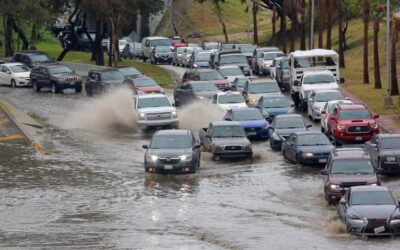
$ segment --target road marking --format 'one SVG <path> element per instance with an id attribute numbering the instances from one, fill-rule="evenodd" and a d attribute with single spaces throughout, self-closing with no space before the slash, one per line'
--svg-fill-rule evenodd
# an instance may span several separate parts
<path id="1" fill-rule="evenodd" d="M 2 137 L 0 137 L 0 142 L 14 141 L 15 140 L 23 139 L 25 138 L 21 135 L 17 134 L 8 136 Z"/>

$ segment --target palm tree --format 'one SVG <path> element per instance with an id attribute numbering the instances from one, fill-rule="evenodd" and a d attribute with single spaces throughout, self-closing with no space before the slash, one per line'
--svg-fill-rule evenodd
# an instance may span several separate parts
<path id="1" fill-rule="evenodd" d="M 375 82 L 374 86 L 377 90 L 382 88 L 380 72 L 379 53 L 379 27 L 382 16 L 382 12 L 384 11 L 385 7 L 386 6 L 382 5 L 379 4 L 375 6 L 374 19 L 374 27 L 373 31 L 374 35 L 373 42 L 374 63 L 374 74 Z"/>
<path id="2" fill-rule="evenodd" d="M 391 95 L 399 95 L 399 91 L 397 75 L 397 51 L 398 33 L 399 28 L 400 30 L 400 25 L 398 20 L 394 17 L 393 17 L 391 21 L 391 49 Z"/>
<path id="3" fill-rule="evenodd" d="M 282 50 L 285 54 L 287 53 L 286 40 L 287 27 L 286 20 L 286 15 L 287 6 L 283 5 L 285 6 L 282 6 L 281 24 L 281 36 Z"/>
<path id="4" fill-rule="evenodd" d="M 327 35 L 326 39 L 327 39 L 326 43 L 326 47 L 327 49 L 331 49 L 331 44 L 332 28 L 332 24 L 333 20 L 332 15 L 335 10 L 336 5 L 334 1 L 330 0 L 326 0 L 327 14 Z"/>
<path id="5" fill-rule="evenodd" d="M 276 45 L 276 26 L 277 16 L 276 7 L 273 7 L 272 24 L 272 43 L 275 47 Z"/>
<path id="6" fill-rule="evenodd" d="M 302 0 L 301 3 L 301 23 L 300 27 L 301 31 L 300 30 L 301 35 L 300 42 L 300 49 L 302 50 L 306 50 L 306 22 L 305 24 L 306 16 L 306 4 L 305 0 Z"/>
<path id="7" fill-rule="evenodd" d="M 364 0 L 363 23 L 364 21 L 364 39 L 363 58 L 363 79 L 365 84 L 369 84 L 369 80 L 368 57 L 368 29 L 369 23 L 370 5 L 370 1 L 368 0 Z"/>
<path id="8" fill-rule="evenodd" d="M 257 14 L 259 10 L 258 0 L 253 0 L 252 12 L 253 14 L 253 33 L 254 43 L 257 44 L 258 42 L 258 27 L 257 18 Z"/>
<path id="9" fill-rule="evenodd" d="M 227 28 L 226 30 L 226 25 L 223 19 L 222 7 L 221 7 L 220 3 L 224 3 L 226 1 L 224 0 L 210 0 L 213 4 L 214 5 L 216 14 L 220 23 L 222 27 L 223 35 L 224 33 L 225 42 L 227 42 L 229 41 L 228 37 Z M 197 2 L 202 3 L 206 2 L 208 0 L 197 0 Z"/>
<path id="10" fill-rule="evenodd" d="M 343 68 L 345 67 L 344 50 L 344 39 L 343 20 L 343 15 L 342 0 L 336 0 L 337 12 L 338 18 L 338 22 L 339 44 L 339 66 Z"/>
<path id="11" fill-rule="evenodd" d="M 318 47 L 321 48 L 323 47 L 323 37 L 324 21 L 324 17 L 325 13 L 324 9 L 325 5 L 324 6 L 323 1 L 319 0 L 321 1 L 315 1 L 317 9 L 318 23 Z"/>

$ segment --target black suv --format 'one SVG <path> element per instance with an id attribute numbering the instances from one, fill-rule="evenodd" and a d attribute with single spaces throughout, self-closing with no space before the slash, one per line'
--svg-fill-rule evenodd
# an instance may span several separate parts
<path id="1" fill-rule="evenodd" d="M 150 56 L 150 60 L 151 64 L 156 64 L 163 63 L 170 64 L 172 63 L 173 55 L 173 54 L 170 47 L 168 46 L 157 46 L 153 48 Z"/>
<path id="2" fill-rule="evenodd" d="M 41 65 L 46 64 L 53 63 L 54 59 L 50 57 L 47 53 L 38 51 L 22 51 L 14 54 L 13 61 L 16 62 L 22 63 L 31 68 Z"/>
<path id="3" fill-rule="evenodd" d="M 39 92 L 43 88 L 51 88 L 52 93 L 57 93 L 61 92 L 65 89 L 74 89 L 79 94 L 82 90 L 82 78 L 73 71 L 68 67 L 62 64 L 58 64 L 54 63 L 33 68 L 30 74 L 30 82 L 32 86 L 34 91 Z"/>
<path id="4" fill-rule="evenodd" d="M 88 79 L 86 83 L 86 91 L 88 96 L 92 96 L 95 94 L 103 94 L 111 91 L 115 88 L 123 86 L 123 85 L 132 86 L 132 80 L 126 79 L 124 75 L 117 69 L 110 68 L 110 69 L 97 70 L 93 70 L 88 73 Z"/>
<path id="5" fill-rule="evenodd" d="M 328 202 L 329 205 L 336 203 L 339 201 L 346 190 L 353 186 L 360 186 L 369 185 L 376 186 L 381 184 L 376 173 L 372 165 L 370 155 L 362 148 L 337 148 L 332 151 L 328 159 L 325 169 L 320 172 L 323 176 L 325 198 Z"/>

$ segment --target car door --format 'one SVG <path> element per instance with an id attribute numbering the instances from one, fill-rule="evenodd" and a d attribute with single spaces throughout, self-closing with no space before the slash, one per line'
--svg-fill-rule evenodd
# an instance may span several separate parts
<path id="1" fill-rule="evenodd" d="M 312 91 L 312 92 L 309 97 L 308 102 L 308 114 L 311 115 L 312 115 L 313 110 L 313 106 L 315 99 L 314 101 L 315 95 L 315 91 Z"/>
<path id="2" fill-rule="evenodd" d="M 243 95 L 246 102 L 246 103 L 249 102 L 248 93 L 249 83 L 250 85 L 249 81 L 246 81 L 246 82 L 243 89 L 242 94 Z"/>
<path id="3" fill-rule="evenodd" d="M 297 147 L 297 136 L 298 135 L 292 134 L 289 139 L 288 141 L 287 148 L 287 155 L 288 159 L 293 160 L 291 161 L 296 161 Z"/>
<path id="4" fill-rule="evenodd" d="M 51 79 L 49 69 L 45 67 L 42 67 L 42 85 L 46 87 L 51 87 Z"/>
<path id="5" fill-rule="evenodd" d="M 379 167 L 378 166 L 379 150 L 378 151 L 379 145 L 379 141 L 375 134 L 371 139 L 371 140 L 366 142 L 365 145 L 365 147 L 371 158 L 371 160 L 375 168 Z"/>
<path id="6" fill-rule="evenodd" d="M 174 101 L 177 101 L 178 99 L 178 103 L 181 105 L 183 105 L 187 104 L 190 99 L 187 97 L 191 94 L 188 91 L 188 84 L 182 84 L 177 90 L 177 100 Z"/>
<path id="7" fill-rule="evenodd" d="M 199 148 L 194 147 L 199 144 L 198 143 L 192 132 L 191 131 L 191 136 L 193 152 L 193 155 L 196 160 L 196 161 L 200 162 L 201 154 L 201 149 Z"/>
<path id="8" fill-rule="evenodd" d="M 6 66 L 0 65 L 0 84 L 8 84 L 10 83 L 6 81 L 7 77 L 6 74 L 7 76 L 6 70 Z"/>
<path id="9" fill-rule="evenodd" d="M 338 109 L 336 106 L 333 110 L 332 115 L 329 116 L 327 127 L 327 132 L 328 130 L 330 134 L 333 134 L 333 130 L 335 127 L 335 123 L 338 116 Z"/>
<path id="10" fill-rule="evenodd" d="M 325 174 L 321 177 L 323 177 L 324 188 L 327 188 L 329 185 L 329 178 L 331 170 L 332 160 L 331 156 L 329 156 L 327 163 L 325 168 L 326 174 Z"/>
<path id="11" fill-rule="evenodd" d="M 260 112 L 264 117 L 263 110 L 263 99 L 265 98 L 261 97 L 260 97 L 257 103 L 256 107 Z"/>
<path id="12" fill-rule="evenodd" d="M 203 145 L 207 150 L 211 151 L 212 137 L 211 137 L 213 133 L 213 128 L 211 124 L 211 122 L 208 127 L 207 131 L 203 139 L 204 141 L 203 140 Z"/>

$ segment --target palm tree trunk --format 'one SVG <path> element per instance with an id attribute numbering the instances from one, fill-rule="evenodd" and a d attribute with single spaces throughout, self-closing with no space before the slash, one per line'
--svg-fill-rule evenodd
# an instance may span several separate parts
<path id="1" fill-rule="evenodd" d="M 324 20 L 324 13 L 323 9 L 324 5 L 320 2 L 316 1 L 317 5 L 318 21 L 318 46 L 319 48 L 323 48 L 323 38 Z"/>
<path id="2" fill-rule="evenodd" d="M 222 27 L 223 33 L 225 38 L 225 42 L 228 42 L 229 40 L 227 31 L 225 21 L 224 23 L 222 11 L 220 5 L 218 1 L 217 1 L 215 2 L 214 3 L 216 8 L 217 16 Z"/>
<path id="3" fill-rule="evenodd" d="M 331 49 L 331 43 L 332 25 L 332 15 L 333 9 L 334 11 L 333 5 L 331 0 L 326 0 L 327 14 L 327 36 L 326 47 L 327 49 Z"/>
<path id="4" fill-rule="evenodd" d="M 399 95 L 399 91 L 397 73 L 397 51 L 398 31 L 399 25 L 397 20 L 394 17 L 392 20 L 392 25 L 391 34 L 392 32 L 391 41 L 391 95 Z"/>
<path id="5" fill-rule="evenodd" d="M 37 37 L 37 25 L 35 24 L 32 25 L 31 35 L 30 46 L 30 50 L 36 50 L 37 48 L 36 49 Z"/>
<path id="6" fill-rule="evenodd" d="M 342 68 L 346 67 L 345 66 L 344 49 L 343 44 L 344 46 L 344 40 L 343 21 L 343 12 L 341 4 L 342 4 L 342 0 L 337 0 L 337 8 L 338 22 L 339 44 L 339 66 Z"/>
<path id="7" fill-rule="evenodd" d="M 257 15 L 259 8 L 257 3 L 255 2 L 253 2 L 253 9 L 252 7 L 253 15 L 253 34 L 254 44 L 258 44 L 258 30 Z"/>
<path id="8" fill-rule="evenodd" d="M 370 5 L 370 1 L 368 0 L 364 0 L 364 11 L 363 15 L 364 29 L 364 39 L 363 58 L 363 79 L 365 84 L 369 84 L 369 78 L 368 55 L 368 29 L 369 23 Z"/>
<path id="9" fill-rule="evenodd" d="M 281 36 L 282 50 L 285 54 L 287 53 L 286 38 L 287 29 L 286 22 L 286 8 L 285 5 L 282 9 L 281 20 Z"/>
<path id="10" fill-rule="evenodd" d="M 297 22 L 296 24 L 297 16 L 297 12 L 295 7 L 295 3 L 293 3 L 293 0 L 291 0 L 289 1 L 290 5 L 290 10 L 292 18 L 291 23 L 291 29 L 290 46 L 290 50 L 292 53 L 295 49 L 295 40 L 296 34 Z"/>
<path id="11" fill-rule="evenodd" d="M 309 0 L 308 3 L 308 27 L 309 27 L 308 29 L 311 34 L 311 27 L 310 27 L 312 20 L 311 21 L 312 11 L 312 0 Z M 309 49 L 313 49 L 311 47 L 311 37 L 309 37 L 310 39 L 309 38 L 309 43 L 308 45 Z"/>
<path id="12" fill-rule="evenodd" d="M 374 20 L 374 31 L 373 29 L 374 36 L 373 41 L 374 65 L 374 73 L 375 83 L 374 87 L 377 89 L 381 89 L 382 88 L 380 72 L 379 53 L 379 35 L 380 15 L 380 11 L 376 9 Z"/>
<path id="13" fill-rule="evenodd" d="M 302 50 L 306 50 L 306 25 L 305 21 L 306 17 L 306 4 L 305 0 L 302 0 L 301 5 L 302 10 L 301 17 L 301 32 L 300 45 L 300 49 Z"/>
<path id="14" fill-rule="evenodd" d="M 273 9 L 272 22 L 272 43 L 275 47 L 276 45 L 276 23 L 277 19 L 276 8 L 274 5 Z"/>

